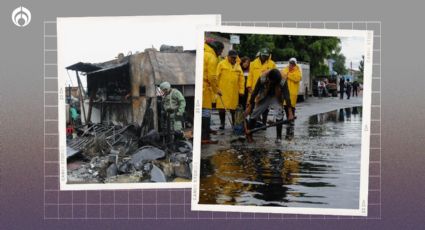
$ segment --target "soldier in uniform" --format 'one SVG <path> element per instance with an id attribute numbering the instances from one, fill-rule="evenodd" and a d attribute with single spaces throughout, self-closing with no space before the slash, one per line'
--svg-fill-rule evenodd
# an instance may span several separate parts
<path id="1" fill-rule="evenodd" d="M 167 115 L 167 119 L 170 123 L 170 126 L 175 135 L 175 136 L 182 137 L 183 135 L 182 131 L 183 127 L 182 123 L 186 105 L 186 102 L 184 97 L 180 91 L 174 88 L 171 88 L 171 84 L 168 82 L 163 82 L 160 84 L 160 88 L 164 95 L 162 104 L 163 108 Z"/>

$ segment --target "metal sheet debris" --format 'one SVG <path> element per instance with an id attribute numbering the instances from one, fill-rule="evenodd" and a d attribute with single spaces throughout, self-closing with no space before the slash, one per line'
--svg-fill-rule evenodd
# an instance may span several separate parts
<path id="1" fill-rule="evenodd" d="M 119 124 L 94 124 L 80 127 L 77 131 L 79 135 L 73 139 L 69 139 L 67 149 L 68 164 L 74 167 L 68 167 L 68 179 L 69 183 L 115 183 L 184 181 L 191 178 L 192 146 L 191 142 L 186 140 L 178 140 L 171 143 L 164 143 L 161 139 L 161 134 L 154 130 L 149 131 L 146 135 L 140 137 L 140 127 L 132 124 L 123 126 Z"/>

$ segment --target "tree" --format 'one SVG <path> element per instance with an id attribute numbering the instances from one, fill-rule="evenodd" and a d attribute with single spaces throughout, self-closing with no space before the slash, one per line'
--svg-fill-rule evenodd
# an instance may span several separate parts
<path id="1" fill-rule="evenodd" d="M 289 60 L 289 58 L 294 57 L 301 61 L 310 62 L 310 71 L 313 76 L 324 75 L 328 75 L 329 73 L 328 69 L 325 63 L 325 59 L 337 49 L 338 49 L 340 41 L 339 38 L 333 37 L 304 36 L 303 36 L 274 36 L 276 47 L 273 51 L 274 60 L 285 61 Z"/>
<path id="2" fill-rule="evenodd" d="M 247 56 L 251 59 L 255 58 L 258 51 L 262 48 L 268 48 L 272 51 L 275 47 L 275 44 L 273 38 L 273 36 L 269 35 L 259 35 L 254 34 L 250 35 L 240 35 L 240 44 L 234 46 L 235 49 L 239 51 L 239 56 Z"/>
<path id="3" fill-rule="evenodd" d="M 345 64 L 345 57 L 340 52 L 340 39 L 336 37 L 303 36 L 279 35 L 240 34 L 239 34 L 240 38 L 240 44 L 233 46 L 238 51 L 240 56 L 247 56 L 253 59 L 255 58 L 257 53 L 260 49 L 265 47 L 270 49 L 272 52 L 272 59 L 275 61 L 288 61 L 290 57 L 295 57 L 300 61 L 309 62 L 311 75 L 315 76 L 322 75 L 329 75 L 328 68 L 324 60 L 329 58 L 333 53 L 338 55 L 334 58 L 338 62 L 335 71 L 340 72 L 338 71 L 344 72 L 344 65 L 340 66 L 340 62 Z M 218 36 L 229 38 L 230 34 L 219 33 Z"/>
<path id="4" fill-rule="evenodd" d="M 360 61 L 359 68 L 360 73 L 358 77 L 361 82 L 363 82 L 364 66 L 364 55 L 362 55 L 362 60 Z"/>
<path id="5" fill-rule="evenodd" d="M 338 48 L 328 57 L 335 61 L 333 66 L 333 70 L 335 71 L 340 75 L 344 75 L 348 73 L 346 66 L 345 68 L 346 57 L 342 54 L 340 53 L 341 49 L 341 48 L 339 45 Z"/>

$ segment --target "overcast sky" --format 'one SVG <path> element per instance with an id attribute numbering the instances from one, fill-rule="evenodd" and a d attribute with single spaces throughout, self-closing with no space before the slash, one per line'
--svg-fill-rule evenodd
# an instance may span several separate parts
<path id="1" fill-rule="evenodd" d="M 363 55 L 364 55 L 364 48 L 365 42 L 363 37 L 341 37 L 341 53 L 343 53 L 346 58 L 346 62 L 345 66 L 350 69 L 350 62 L 352 62 L 352 68 L 358 70 L 358 67 Z"/>
<path id="2" fill-rule="evenodd" d="M 195 16 L 143 16 L 121 17 L 100 17 L 78 18 L 58 18 L 58 24 L 58 72 L 59 76 L 66 80 L 66 85 L 72 85 L 76 86 L 77 82 L 74 71 L 69 72 L 70 78 L 65 68 L 66 67 L 81 61 L 90 63 L 103 62 L 114 59 L 120 52 L 126 55 L 130 52 L 134 53 L 137 51 L 142 52 L 144 49 L 153 47 L 157 49 L 163 44 L 178 46 L 182 46 L 186 50 L 192 50 L 196 49 L 197 39 L 196 30 L 199 25 L 215 25 L 222 22 L 214 15 L 197 15 Z M 84 87 L 86 84 L 86 79 L 82 75 L 82 80 Z"/>
<path id="3" fill-rule="evenodd" d="M 61 79 L 65 79 L 64 84 L 69 85 L 78 86 L 74 71 L 69 71 L 69 77 L 65 68 L 80 61 L 92 63 L 103 62 L 114 59 L 120 52 L 126 55 L 130 52 L 134 53 L 137 51 L 142 52 L 144 49 L 153 47 L 157 49 L 163 44 L 178 46 L 183 46 L 185 50 L 191 50 L 196 49 L 197 39 L 196 30 L 199 25 L 215 25 L 220 22 L 219 16 L 213 15 L 198 15 L 194 16 L 143 16 L 121 17 L 97 17 L 75 18 L 59 18 L 57 23 L 58 45 L 58 74 Z M 350 67 L 351 61 L 354 69 L 358 69 L 359 63 L 363 54 L 364 39 L 360 37 L 341 37 L 342 52 L 346 57 L 346 67 Z M 85 76 L 81 76 L 84 88 L 86 84 Z"/>

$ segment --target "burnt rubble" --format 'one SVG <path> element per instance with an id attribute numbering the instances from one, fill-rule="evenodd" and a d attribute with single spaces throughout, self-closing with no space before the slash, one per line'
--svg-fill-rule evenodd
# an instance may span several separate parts
<path id="1" fill-rule="evenodd" d="M 77 137 L 67 140 L 67 145 L 68 183 L 123 183 L 154 182 L 191 181 L 192 153 L 192 145 L 190 141 L 184 140 L 176 140 L 166 143 L 162 140 L 164 137 L 154 130 L 149 131 L 146 135 L 140 135 L 141 131 L 136 125 L 102 124 L 91 124 L 77 129 Z"/>

